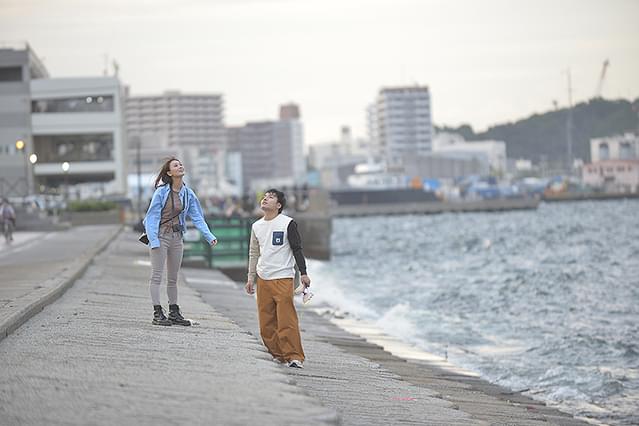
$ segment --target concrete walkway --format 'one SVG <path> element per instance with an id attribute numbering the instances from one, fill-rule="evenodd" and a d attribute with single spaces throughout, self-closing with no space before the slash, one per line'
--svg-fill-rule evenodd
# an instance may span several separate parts
<path id="1" fill-rule="evenodd" d="M 215 311 L 185 285 L 180 290 L 180 303 L 188 308 L 188 315 L 201 324 L 193 327 L 163 327 L 151 325 L 152 311 L 148 293 L 149 264 L 147 251 L 130 233 L 120 235 L 103 253 L 97 255 L 85 274 L 61 297 L 0 342 L 0 417 L 2 425 L 98 425 L 121 424 L 152 425 L 236 424 L 295 425 L 338 424 L 338 414 L 290 384 L 286 370 L 274 363 L 255 338 Z"/>
<path id="2" fill-rule="evenodd" d="M 516 425 L 539 426 L 553 424 L 565 426 L 582 426 L 586 423 L 525 396 L 491 384 L 475 376 L 453 373 L 426 361 L 407 360 L 391 355 L 378 345 L 370 343 L 360 337 L 346 332 L 312 310 L 298 303 L 303 343 L 307 357 L 304 369 L 288 371 L 296 377 L 296 385 L 339 412 L 345 425 L 423 424 L 444 425 L 467 424 Z M 234 320 L 244 329 L 259 337 L 255 300 L 242 291 L 241 285 L 233 284 L 217 271 L 187 268 L 183 271 L 190 286 L 198 289 L 204 299 L 221 313 Z"/>
<path id="3" fill-rule="evenodd" d="M 343 350 L 325 340 L 329 337 L 349 338 L 365 343 L 360 339 L 341 330 L 308 310 L 298 308 L 304 348 L 307 357 L 304 370 L 287 369 L 287 373 L 294 377 L 295 383 L 311 395 L 338 411 L 341 415 L 343 424 L 350 425 L 424 424 L 443 425 L 482 424 L 478 420 L 473 421 L 469 415 L 460 411 L 451 403 L 443 400 L 440 395 L 424 387 L 414 386 L 383 368 L 377 363 Z M 229 316 L 259 340 L 256 307 L 254 297 L 249 296 L 219 272 L 186 268 L 184 272 L 189 285 L 200 292 L 204 300 L 211 304 L 224 315 Z"/>
<path id="4" fill-rule="evenodd" d="M 37 239 L 47 234 L 42 232 L 17 231 L 13 233 L 13 241 L 9 243 L 5 241 L 4 237 L 0 236 L 0 256 L 13 250 L 19 249 L 28 242 Z"/>
<path id="5" fill-rule="evenodd" d="M 184 315 L 200 323 L 192 327 L 161 327 L 151 325 L 152 311 L 148 294 L 149 252 L 130 231 L 120 233 L 117 227 L 88 227 L 42 236 L 42 242 L 0 258 L 4 278 L 0 286 L 0 327 L 10 333 L 7 318 L 30 319 L 0 342 L 0 423 L 10 425 L 67 424 L 234 424 L 299 425 L 330 424 L 361 425 L 412 424 L 450 425 L 483 424 L 542 425 L 575 425 L 583 423 L 520 395 L 513 394 L 475 378 L 451 375 L 425 363 L 407 362 L 352 334 L 347 333 L 308 308 L 299 309 L 307 361 L 302 371 L 274 363 L 259 341 L 254 297 L 243 294 L 241 287 L 217 271 L 184 268 L 180 280 L 180 302 Z M 39 295 L 43 304 L 52 303 L 41 311 L 23 308 L 34 304 Z M 84 271 L 83 275 L 56 302 L 51 294 L 62 291 Z M 89 232 L 102 238 L 86 238 Z M 50 284 L 37 288 L 38 281 Z"/>
<path id="6" fill-rule="evenodd" d="M 17 233 L 14 241 L 11 245 L 5 244 L 0 254 L 0 341 L 6 336 L 62 294 L 81 275 L 97 253 L 104 249 L 120 230 L 121 226 L 83 226 L 60 232 L 42 233 Z"/>

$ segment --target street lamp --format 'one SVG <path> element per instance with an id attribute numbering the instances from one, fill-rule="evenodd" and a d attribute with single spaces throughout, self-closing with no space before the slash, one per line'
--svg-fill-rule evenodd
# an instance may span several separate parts
<path id="1" fill-rule="evenodd" d="M 25 177 L 25 191 L 24 196 L 26 197 L 29 193 L 29 171 L 28 164 L 25 156 L 24 162 L 25 174 L 24 179 Z M 25 140 L 20 139 L 15 142 L 15 144 L 16 150 L 21 152 L 21 154 L 26 154 L 26 150 L 25 149 L 26 145 L 24 141 Z"/>
<path id="2" fill-rule="evenodd" d="M 68 208 L 69 189 L 68 178 L 68 174 L 70 167 L 70 163 L 66 161 L 62 163 L 61 167 L 65 177 L 65 192 L 64 197 L 65 203 L 65 207 Z"/>
<path id="3" fill-rule="evenodd" d="M 136 136 L 136 154 L 137 176 L 137 207 L 138 219 L 141 223 L 143 218 L 142 217 L 142 195 L 141 172 L 141 138 L 138 136 Z"/>
<path id="4" fill-rule="evenodd" d="M 32 164 L 31 169 L 34 170 L 36 162 L 38 161 L 38 158 L 36 154 L 34 153 L 32 153 L 29 157 L 29 162 Z M 32 177 L 33 183 L 33 192 L 35 193 L 37 192 L 35 188 L 35 172 L 33 172 L 33 179 Z"/>

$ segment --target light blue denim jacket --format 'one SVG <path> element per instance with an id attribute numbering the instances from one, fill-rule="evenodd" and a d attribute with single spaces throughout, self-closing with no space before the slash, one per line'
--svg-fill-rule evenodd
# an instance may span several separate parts
<path id="1" fill-rule="evenodd" d="M 203 235 L 206 240 L 209 244 L 217 238 L 211 233 L 205 220 L 199 200 L 193 191 L 184 184 L 179 193 L 180 199 L 184 207 L 182 211 L 178 216 L 179 222 L 186 231 L 186 217 L 190 217 L 194 225 Z M 152 197 L 151 202 L 143 222 L 149 241 L 149 248 L 155 248 L 160 247 L 159 235 L 159 227 L 161 219 L 161 213 L 168 199 L 170 192 L 170 185 L 165 184 L 157 188 Z"/>

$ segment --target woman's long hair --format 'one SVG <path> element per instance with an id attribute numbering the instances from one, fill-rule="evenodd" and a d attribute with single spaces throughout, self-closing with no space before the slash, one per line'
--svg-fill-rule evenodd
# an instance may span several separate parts
<path id="1" fill-rule="evenodd" d="M 172 161 L 181 161 L 175 157 L 171 157 L 166 160 L 163 164 L 155 181 L 155 189 L 159 186 L 167 184 L 172 185 L 172 177 L 167 174 L 170 169 L 170 165 Z"/>

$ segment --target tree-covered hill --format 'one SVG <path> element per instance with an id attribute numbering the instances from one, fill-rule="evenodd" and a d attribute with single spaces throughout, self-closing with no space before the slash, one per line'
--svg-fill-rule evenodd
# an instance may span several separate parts
<path id="1" fill-rule="evenodd" d="M 529 159 L 536 163 L 542 158 L 548 161 L 563 161 L 566 157 L 566 145 L 567 109 L 560 109 L 536 115 L 510 123 L 496 125 L 481 133 L 475 133 L 471 126 L 463 125 L 456 128 L 436 126 L 436 130 L 460 133 L 467 141 L 488 139 L 505 141 L 507 145 L 507 157 L 512 158 L 522 158 Z M 639 131 L 639 98 L 633 101 L 623 100 L 608 100 L 600 98 L 596 98 L 573 106 L 573 158 L 583 158 L 587 163 L 590 159 L 590 139 L 599 137 Z"/>

